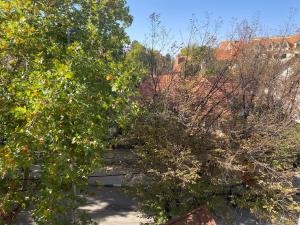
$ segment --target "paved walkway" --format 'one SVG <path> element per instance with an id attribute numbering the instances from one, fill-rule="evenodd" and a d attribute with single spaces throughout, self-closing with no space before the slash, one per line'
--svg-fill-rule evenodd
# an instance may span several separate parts
<path id="1" fill-rule="evenodd" d="M 128 197 L 123 193 L 121 188 L 107 187 L 102 187 L 90 186 L 87 191 L 87 204 L 79 209 L 85 210 L 93 221 L 97 222 L 97 224 L 104 225 L 138 225 L 149 222 L 149 220 L 143 217 L 141 213 L 137 209 L 136 202 L 132 199 Z M 18 217 L 17 221 L 17 225 L 35 225 L 30 216 L 28 212 L 22 212 Z"/>
<path id="2" fill-rule="evenodd" d="M 80 208 L 81 209 L 86 211 L 92 220 L 101 225 L 137 225 L 144 224 L 151 221 L 142 216 L 142 215 L 137 209 L 136 201 L 130 198 L 123 193 L 121 188 L 115 187 L 111 187 L 89 186 L 86 192 L 86 197 L 87 201 L 86 205 Z M 233 219 L 231 222 L 227 221 L 226 223 L 222 220 L 215 218 L 218 225 L 267 225 L 258 221 L 250 214 L 244 211 L 240 211 L 233 209 L 230 214 Z M 17 225 L 35 225 L 31 219 L 30 215 L 26 212 L 22 212 L 18 218 Z"/>
<path id="3" fill-rule="evenodd" d="M 95 221 L 99 224 L 108 225 L 139 225 L 143 223 L 149 222 L 149 220 L 143 217 L 141 213 L 138 212 L 135 201 L 124 194 L 120 188 L 102 187 L 89 187 L 88 191 L 89 195 L 87 198 L 88 201 L 86 206 L 80 208 L 86 211 L 93 221 Z"/>
<path id="4" fill-rule="evenodd" d="M 137 209 L 136 201 L 128 197 L 123 193 L 121 188 L 115 187 L 97 187 L 96 184 L 116 186 L 122 186 L 124 183 L 125 176 L 121 174 L 127 174 L 129 173 L 128 169 L 120 167 L 118 162 L 129 156 L 128 152 L 119 150 L 116 155 L 111 153 L 107 154 L 106 160 L 111 166 L 95 172 L 89 180 L 90 185 L 87 190 L 87 204 L 80 208 L 87 212 L 91 219 L 101 225 L 139 225 L 150 221 L 145 218 L 143 218 L 141 213 Z M 233 209 L 231 215 L 235 220 L 229 223 L 231 225 L 261 225 L 263 224 L 250 214 L 246 212 Z M 34 225 L 28 212 L 23 212 L 18 216 L 17 225 Z M 300 174 L 293 179 L 294 186 L 300 188 Z M 217 225 L 229 225 L 221 220 L 216 219 Z M 122 156 L 123 153 L 126 157 Z"/>

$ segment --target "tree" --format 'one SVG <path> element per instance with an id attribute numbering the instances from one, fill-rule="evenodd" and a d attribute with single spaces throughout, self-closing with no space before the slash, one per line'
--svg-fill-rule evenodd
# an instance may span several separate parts
<path id="1" fill-rule="evenodd" d="M 136 41 L 133 41 L 131 45 L 130 50 L 127 52 L 126 59 L 127 62 L 132 65 L 133 70 L 139 75 L 138 77 L 142 79 L 143 83 L 140 83 L 140 89 L 148 90 L 154 90 L 154 92 L 158 91 L 159 87 L 158 86 L 159 81 L 164 75 L 169 74 L 173 74 L 173 62 L 171 56 L 168 54 L 164 55 L 159 51 L 154 49 L 148 48 Z M 144 94 L 146 93 L 141 93 Z"/>
<path id="2" fill-rule="evenodd" d="M 73 1 L 69 0 L 52 1 L 44 0 L 5 0 L 0 3 L 0 139 L 0 221 L 17 212 L 22 208 L 33 207 L 33 217 L 38 224 L 69 224 L 77 222 L 76 209 L 80 203 L 78 193 L 86 185 L 87 177 L 101 162 L 101 156 L 108 143 L 108 127 L 126 122 L 126 113 L 131 110 L 127 103 L 132 94 L 131 89 L 134 85 L 133 72 L 124 61 L 124 46 L 129 42 L 124 29 L 130 25 L 132 20 L 125 0 L 88 1 L 84 0 Z M 33 166 L 39 167 L 38 175 L 32 173 Z"/>
<path id="3" fill-rule="evenodd" d="M 150 68 L 149 67 L 149 54 L 147 48 L 141 44 L 137 41 L 133 41 L 131 44 L 130 48 L 126 56 L 127 61 L 132 62 L 130 63 L 135 64 L 137 69 L 141 70 L 141 73 L 145 75 L 150 73 L 149 72 Z"/>
<path id="4" fill-rule="evenodd" d="M 138 159 L 134 165 L 136 170 L 145 175 L 147 182 L 137 185 L 134 191 L 141 200 L 141 205 L 144 210 L 154 216 L 155 224 L 163 224 L 169 219 L 186 213 L 192 209 L 205 205 L 215 214 L 224 217 L 229 207 L 248 209 L 257 217 L 269 222 L 278 222 L 282 224 L 294 224 L 299 214 L 300 209 L 297 201 L 296 190 L 291 181 L 293 176 L 299 171 L 296 164 L 299 157 L 299 125 L 294 121 L 299 116 L 298 107 L 300 72 L 299 62 L 295 59 L 283 60 L 273 55 L 281 53 L 282 49 L 272 55 L 264 49 L 257 49 L 252 41 L 253 34 L 248 32 L 253 29 L 241 27 L 240 41 L 234 43 L 238 44 L 239 49 L 234 56 L 226 61 L 213 61 L 214 71 L 209 77 L 197 72 L 188 76 L 176 76 L 172 79 L 167 80 L 167 88 L 159 92 L 157 97 L 143 105 L 144 113 L 136 120 L 135 129 L 130 132 L 137 139 L 134 151 Z"/>
<path id="5" fill-rule="evenodd" d="M 131 45 L 130 49 L 127 54 L 127 60 L 132 62 L 136 64 L 139 69 L 143 71 L 142 73 L 145 75 L 149 75 L 152 71 L 153 69 L 154 76 L 159 76 L 163 74 L 167 74 L 172 73 L 172 65 L 173 63 L 170 54 L 163 55 L 160 51 L 156 50 L 152 50 L 146 47 L 137 41 L 133 41 Z M 154 68 L 151 67 L 156 67 Z"/>
<path id="6" fill-rule="evenodd" d="M 186 76 L 192 76 L 197 74 L 200 73 L 208 75 L 214 73 L 214 69 L 216 60 L 214 55 L 214 51 L 211 47 L 207 46 L 202 46 L 195 44 L 193 44 L 189 46 L 181 49 L 179 54 L 186 57 L 186 61 L 184 63 L 182 70 L 182 74 Z"/>

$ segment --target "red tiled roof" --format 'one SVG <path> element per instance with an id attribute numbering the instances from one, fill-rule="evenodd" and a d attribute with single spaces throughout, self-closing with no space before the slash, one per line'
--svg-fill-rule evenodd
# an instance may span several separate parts
<path id="1" fill-rule="evenodd" d="M 176 73 L 180 73 L 182 70 L 183 66 L 187 59 L 187 57 L 185 56 L 179 56 L 181 55 L 177 56 L 173 67 L 173 72 Z"/>
<path id="2" fill-rule="evenodd" d="M 212 217 L 209 214 L 208 210 L 205 208 L 199 208 L 190 212 L 183 216 L 176 219 L 172 220 L 165 225 L 216 225 L 216 223 Z"/>
<path id="3" fill-rule="evenodd" d="M 175 108 L 180 107 L 181 103 L 185 104 L 187 95 L 190 96 L 188 101 L 194 104 L 201 105 L 201 114 L 199 111 L 199 115 L 213 114 L 214 115 L 222 115 L 222 117 L 227 117 L 229 112 L 227 108 L 228 100 L 228 94 L 236 91 L 236 85 L 230 81 L 222 82 L 214 81 L 214 78 L 208 79 L 202 76 L 195 76 L 185 77 L 178 75 L 163 75 L 157 78 L 156 91 L 151 79 L 150 78 L 142 83 L 140 90 L 144 100 L 148 101 L 152 99 L 155 94 L 161 93 L 165 94 L 168 99 L 168 103 Z"/>
<path id="4" fill-rule="evenodd" d="M 253 39 L 248 42 L 240 40 L 241 41 L 224 41 L 220 43 L 218 48 L 215 50 L 216 58 L 220 60 L 232 59 L 232 58 L 236 57 L 241 47 L 245 46 L 246 45 L 254 46 L 258 45 L 266 47 L 270 45 L 270 44 L 274 44 L 276 43 L 278 44 L 287 42 L 289 46 L 289 49 L 292 49 L 299 40 L 300 42 L 300 34 L 296 35 L 295 35 L 284 37 L 279 37 L 261 38 L 257 38 Z"/>

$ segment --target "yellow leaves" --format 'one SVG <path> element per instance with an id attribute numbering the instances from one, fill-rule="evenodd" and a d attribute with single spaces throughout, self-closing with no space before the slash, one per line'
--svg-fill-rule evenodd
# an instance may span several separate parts
<path id="1" fill-rule="evenodd" d="M 8 27 L 4 30 L 4 31 L 7 37 L 10 38 L 13 36 L 13 30 Z"/>
<path id="2" fill-rule="evenodd" d="M 27 112 L 26 107 L 22 107 L 18 106 L 17 108 L 16 106 L 13 110 L 14 114 L 18 117 L 23 117 L 26 113 Z"/>
<path id="3" fill-rule="evenodd" d="M 19 20 L 21 23 L 25 22 L 26 21 L 26 17 L 25 16 L 21 16 Z"/>
<path id="4" fill-rule="evenodd" d="M 11 158 L 10 153 L 6 153 L 2 156 L 6 159 L 10 159 Z"/>
<path id="5" fill-rule="evenodd" d="M 1 2 L 0 5 L 0 9 L 1 9 L 5 12 L 7 12 L 11 10 L 12 6 L 10 2 Z"/>
<path id="6" fill-rule="evenodd" d="M 267 205 L 263 205 L 262 208 L 267 210 L 267 211 L 271 213 L 274 207 L 270 204 L 265 204 Z"/>
<path id="7" fill-rule="evenodd" d="M 23 45 L 25 42 L 25 40 L 21 38 L 16 38 L 18 39 L 14 39 L 16 40 L 14 41 L 16 45 Z"/>
<path id="8" fill-rule="evenodd" d="M 8 63 L 13 66 L 14 65 L 16 64 L 16 60 L 12 59 L 14 60 L 10 60 Z"/>
<path id="9" fill-rule="evenodd" d="M 7 41 L 3 40 L 0 42 L 0 49 L 7 49 L 8 47 Z"/>
<path id="10" fill-rule="evenodd" d="M 83 53 L 82 48 L 80 43 L 75 41 L 75 42 L 68 46 L 67 51 L 67 53 L 74 56 L 78 56 L 82 54 Z"/>
<path id="11" fill-rule="evenodd" d="M 4 159 L 6 165 L 11 166 L 12 166 L 16 165 L 21 162 L 23 165 L 31 162 L 33 158 L 30 156 L 29 151 L 30 150 L 28 145 L 24 145 L 24 146 L 13 147 L 13 148 L 6 146 L 3 148 L 0 154 L 0 158 Z"/>
<path id="12" fill-rule="evenodd" d="M 247 168 L 249 172 L 254 172 L 255 170 L 255 164 L 253 162 L 249 162 L 247 165 Z"/>
<path id="13" fill-rule="evenodd" d="M 300 212 L 300 205 L 296 204 L 293 204 L 289 206 L 289 209 L 297 212 Z"/>
<path id="14" fill-rule="evenodd" d="M 6 48 L 8 47 L 8 43 L 13 43 L 16 45 L 20 45 L 25 46 L 23 45 L 30 46 L 35 46 L 33 35 L 35 31 L 35 29 L 24 20 L 26 18 L 21 18 L 20 21 L 12 21 L 5 25 L 5 27 L 1 27 L 5 36 L 0 43 L 2 48 Z"/>
<path id="15" fill-rule="evenodd" d="M 67 79 L 71 79 L 73 77 L 73 73 L 71 72 L 67 72 L 65 76 Z"/>
<path id="16" fill-rule="evenodd" d="M 28 146 L 25 146 L 21 148 L 21 151 L 23 155 L 28 155 L 29 150 Z"/>
<path id="17" fill-rule="evenodd" d="M 13 166 L 14 165 L 13 156 L 12 154 L 7 147 L 4 147 L 1 152 L 0 159 L 3 158 L 6 164 L 6 165 L 11 166 Z"/>
<path id="18" fill-rule="evenodd" d="M 109 81 L 113 80 L 113 76 L 110 74 L 109 73 L 106 77 L 106 80 Z"/>
<path id="19" fill-rule="evenodd" d="M 74 74 L 71 70 L 70 66 L 66 64 L 62 64 L 60 63 L 56 65 L 58 74 L 62 77 L 67 78 L 65 79 L 70 79 L 72 78 Z"/>
<path id="20" fill-rule="evenodd" d="M 42 138 L 39 139 L 39 144 L 43 145 L 44 143 L 45 145 L 45 140 Z"/>
<path id="21" fill-rule="evenodd" d="M 36 90 L 33 90 L 32 95 L 34 97 L 38 95 L 38 90 L 34 89 Z"/>
<path id="22" fill-rule="evenodd" d="M 0 4 L 0 9 L 4 11 L 4 12 L 8 12 L 12 11 L 12 10 L 17 8 L 24 7 L 32 6 L 32 1 L 30 0 L 16 0 L 12 1 L 1 1 Z"/>

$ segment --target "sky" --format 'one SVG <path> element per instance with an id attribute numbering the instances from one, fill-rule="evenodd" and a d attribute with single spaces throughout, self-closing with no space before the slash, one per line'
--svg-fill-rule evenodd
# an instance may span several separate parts
<path id="1" fill-rule="evenodd" d="M 180 42 L 185 42 L 188 37 L 190 29 L 190 20 L 194 15 L 200 22 L 203 21 L 206 15 L 210 15 L 211 21 L 216 21 L 219 17 L 223 21 L 221 26 L 218 31 L 218 35 L 221 40 L 226 39 L 227 35 L 232 30 L 232 22 L 245 19 L 252 21 L 256 18 L 258 18 L 264 29 L 268 34 L 277 34 L 282 27 L 289 21 L 290 24 L 295 24 L 296 27 L 300 27 L 300 0 L 204 0 L 127 0 L 128 4 L 130 8 L 130 12 L 134 19 L 132 26 L 127 31 L 132 40 L 137 40 L 141 42 L 145 42 L 145 36 L 149 31 L 150 26 L 149 21 L 149 15 L 154 12 L 160 15 L 162 24 L 168 29 L 170 29 L 174 40 Z M 292 21 L 290 18 L 292 14 Z"/>

